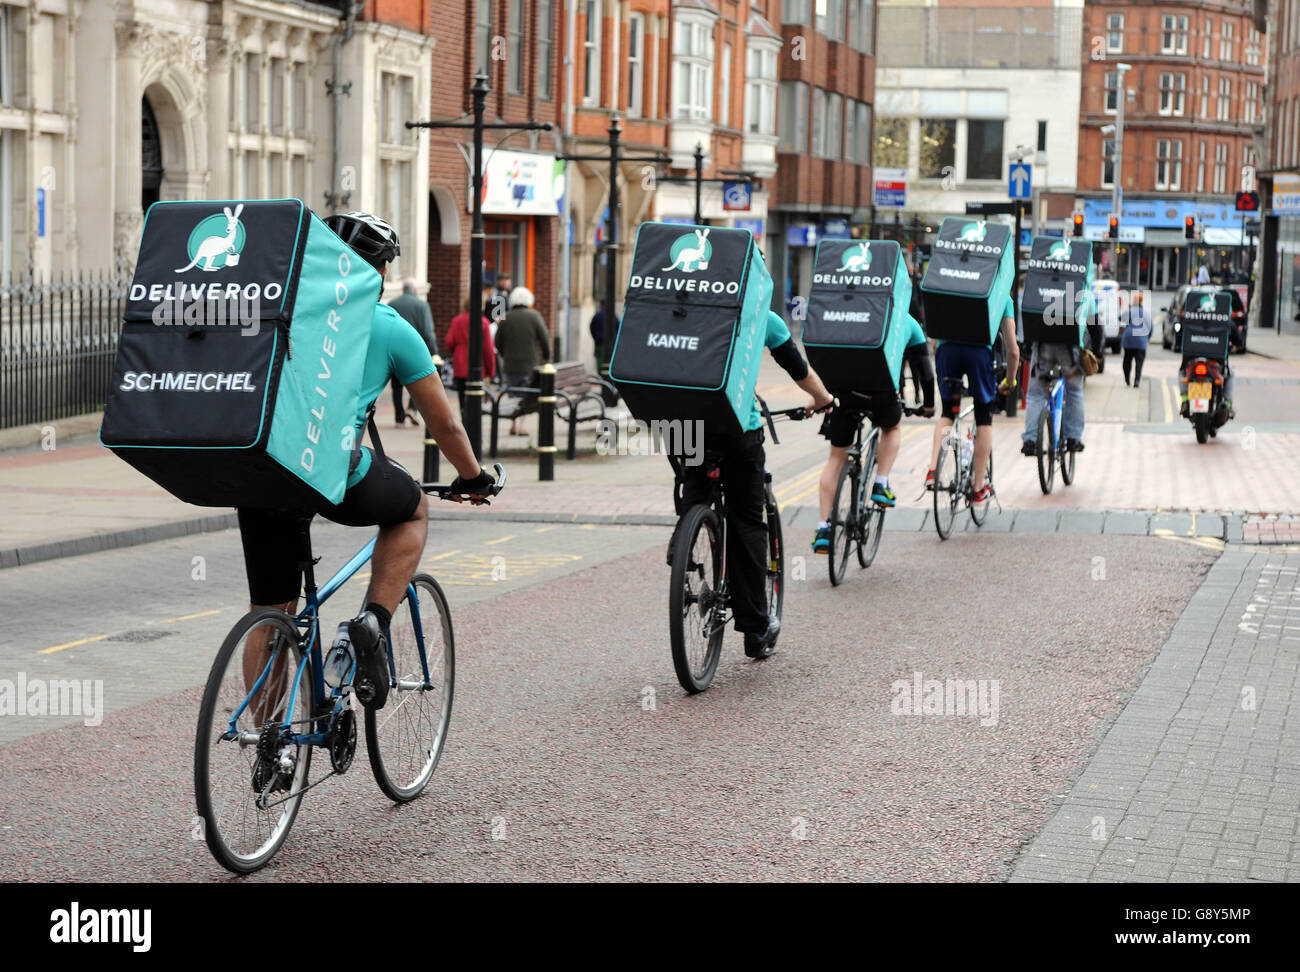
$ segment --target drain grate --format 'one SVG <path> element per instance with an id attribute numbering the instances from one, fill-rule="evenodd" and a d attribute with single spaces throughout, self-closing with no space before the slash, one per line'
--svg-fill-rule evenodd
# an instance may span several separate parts
<path id="1" fill-rule="evenodd" d="M 103 640 L 110 642 L 137 643 L 150 642 L 173 635 L 176 632 L 153 629 L 141 629 L 119 633 Z"/>

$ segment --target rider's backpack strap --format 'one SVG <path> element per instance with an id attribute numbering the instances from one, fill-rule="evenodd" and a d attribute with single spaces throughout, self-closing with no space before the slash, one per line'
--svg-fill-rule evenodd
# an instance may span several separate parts
<path id="1" fill-rule="evenodd" d="M 367 412 L 367 425 L 377 461 L 381 463 L 384 478 L 388 479 L 389 475 L 388 465 L 374 418 L 375 406 L 372 402 Z"/>

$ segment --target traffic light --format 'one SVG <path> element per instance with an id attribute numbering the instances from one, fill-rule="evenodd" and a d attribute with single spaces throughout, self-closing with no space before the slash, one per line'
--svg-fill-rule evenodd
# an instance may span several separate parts
<path id="1" fill-rule="evenodd" d="M 1259 196 L 1257 192 L 1251 191 L 1249 192 L 1238 192 L 1236 195 L 1236 211 L 1241 212 L 1259 212 Z"/>
<path id="2" fill-rule="evenodd" d="M 1185 240 L 1194 240 L 1196 237 L 1196 228 L 1195 217 L 1190 215 L 1185 217 Z"/>
<path id="3" fill-rule="evenodd" d="M 1110 216 L 1108 223 L 1107 238 L 1113 240 L 1119 240 L 1119 221 L 1117 216 Z"/>
<path id="4" fill-rule="evenodd" d="M 1084 235 L 1084 214 L 1080 212 L 1075 212 L 1072 217 L 1073 236 L 1081 239 Z"/>

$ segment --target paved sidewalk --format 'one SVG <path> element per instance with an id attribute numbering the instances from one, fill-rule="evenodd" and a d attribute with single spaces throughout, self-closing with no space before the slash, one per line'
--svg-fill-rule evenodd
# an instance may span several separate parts
<path id="1" fill-rule="evenodd" d="M 1300 547 L 1262 553 L 1231 548 L 1218 559 L 1183 613 L 1137 691 L 1110 728 L 1093 759 L 1042 832 L 1022 851 L 1013 875 L 1013 881 L 1298 881 L 1300 870 Z"/>
<path id="2" fill-rule="evenodd" d="M 1295 364 L 1300 364 L 1300 336 L 1288 334 L 1279 335 L 1276 331 L 1259 328 L 1249 330 L 1247 344 L 1249 353 L 1264 357 L 1282 360 Z"/>

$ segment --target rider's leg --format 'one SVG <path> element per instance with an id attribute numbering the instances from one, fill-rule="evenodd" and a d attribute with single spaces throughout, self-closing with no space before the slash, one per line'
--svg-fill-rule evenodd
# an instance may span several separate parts
<path id="1" fill-rule="evenodd" d="M 933 471 L 936 469 L 939 452 L 943 441 L 952 429 L 953 422 L 948 410 L 946 401 L 943 410 L 944 414 L 939 418 L 936 424 L 932 442 L 932 448 L 929 469 Z"/>
<path id="2" fill-rule="evenodd" d="M 1066 383 L 1061 428 L 1063 438 L 1081 442 L 1085 425 L 1084 375 L 1080 372 L 1066 379 Z"/>
<path id="3" fill-rule="evenodd" d="M 982 405 L 977 402 L 974 411 L 976 430 L 972 472 L 973 478 L 973 488 L 978 492 L 984 485 L 985 476 L 992 450 L 992 401 Z"/>
<path id="4" fill-rule="evenodd" d="M 421 492 L 418 504 L 410 518 L 401 523 L 380 528 L 372 559 L 372 573 L 367 592 L 367 603 L 383 606 L 390 616 L 394 613 L 417 569 L 427 538 L 427 497 Z"/>
<path id="5" fill-rule="evenodd" d="M 1028 383 L 1025 410 L 1025 423 L 1022 435 L 1022 442 L 1032 444 L 1036 443 L 1041 412 L 1046 407 L 1046 400 L 1043 383 L 1035 378 L 1031 378 Z"/>
<path id="6" fill-rule="evenodd" d="M 238 516 L 250 594 L 250 610 L 273 608 L 295 615 L 301 586 L 301 564 L 306 557 L 304 528 L 300 517 L 279 511 L 255 509 L 239 509 Z M 290 660 L 286 657 L 276 665 L 265 684 L 266 688 L 252 703 L 252 717 L 258 725 L 281 716 L 287 700 L 286 668 Z M 270 650 L 271 629 L 265 627 L 252 632 L 245 640 L 241 664 L 246 690 L 256 684 L 266 666 Z"/>
<path id="7" fill-rule="evenodd" d="M 819 483 L 819 498 L 820 520 L 825 522 L 829 519 L 840 474 L 847 457 L 848 447 L 831 445 L 830 455 L 821 475 Z"/>
<path id="8" fill-rule="evenodd" d="M 744 442 L 728 454 L 723 466 L 723 484 L 727 505 L 728 536 L 727 543 L 727 570 L 735 630 L 762 634 L 768 628 L 768 609 L 765 584 L 767 565 L 767 534 L 764 512 L 765 493 L 764 486 L 765 456 L 760 433 L 747 433 Z"/>
<path id="9" fill-rule="evenodd" d="M 895 425 L 891 428 L 886 429 L 881 432 L 877 449 L 877 476 L 887 478 L 897 457 L 901 443 L 901 425 Z"/>

